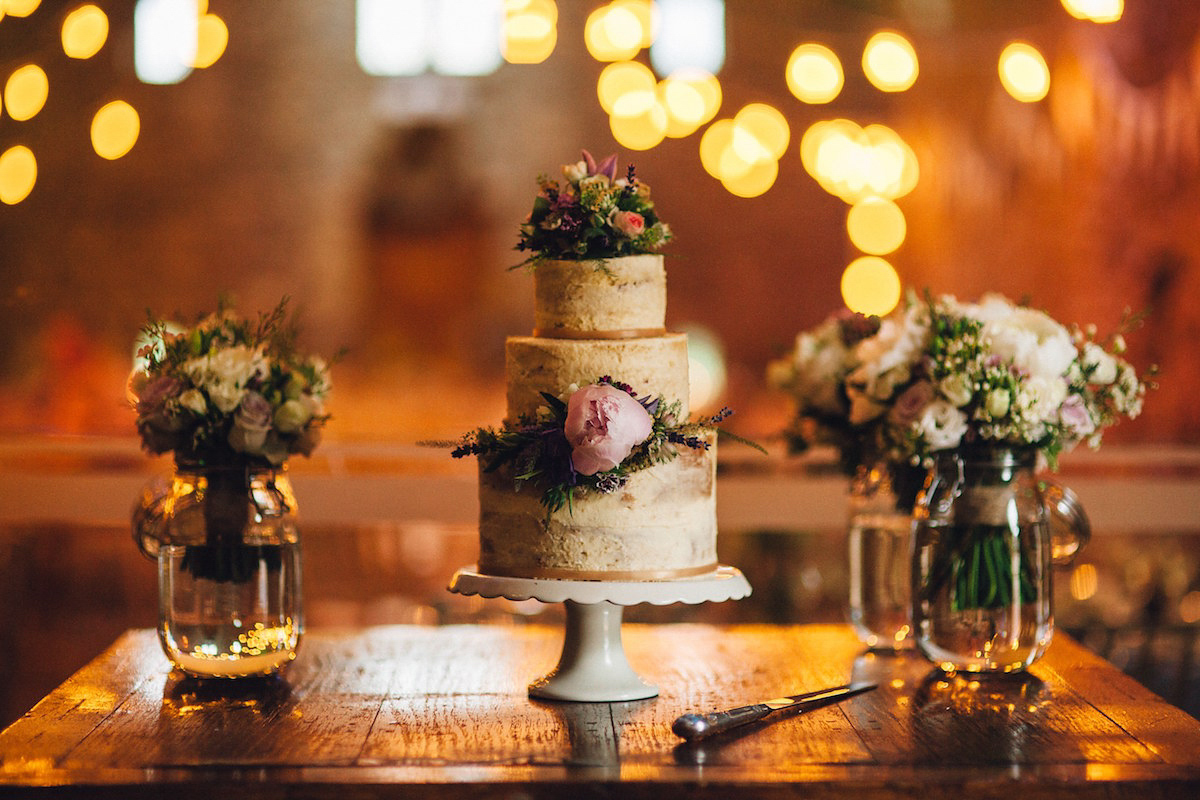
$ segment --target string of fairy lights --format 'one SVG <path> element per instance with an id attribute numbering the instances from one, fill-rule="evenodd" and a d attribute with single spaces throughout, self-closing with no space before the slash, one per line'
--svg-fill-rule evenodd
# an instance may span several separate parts
<path id="1" fill-rule="evenodd" d="M 772 188 L 794 139 L 786 114 L 767 103 L 754 102 L 718 119 L 725 100 L 718 75 L 725 58 L 724 0 L 612 0 L 595 8 L 586 19 L 582 40 L 592 58 L 604 64 L 595 89 L 616 143 L 631 150 L 648 151 L 669 138 L 683 139 L 701 132 L 697 150 L 702 167 L 731 194 L 743 198 L 760 197 Z M 365 73 L 384 76 L 417 75 L 429 72 L 466 76 L 492 73 L 503 63 L 531 65 L 546 61 L 558 45 L 558 10 L 555 0 L 356 0 L 356 56 Z M 901 247 L 907 234 L 905 215 L 896 202 L 914 190 L 921 174 L 915 152 L 897 131 L 880 123 L 864 125 L 838 117 L 813 122 L 800 136 L 798 152 L 805 170 L 823 189 L 847 203 L 847 235 L 861 254 L 844 269 L 841 282 L 843 298 L 852 310 L 884 315 L 900 301 L 901 281 L 886 257 Z M 137 0 L 134 11 L 135 68 L 142 82 L 170 84 L 218 61 L 230 35 L 222 19 L 208 10 L 207 0 Z M 782 68 L 789 93 L 806 106 L 825 106 L 838 100 L 846 81 L 842 58 L 828 45 L 811 40 L 797 45 Z M 907 91 L 917 81 L 921 66 L 913 43 L 898 30 L 881 30 L 868 37 L 859 58 L 863 73 L 874 88 L 887 94 Z M 1050 69 L 1038 48 L 1029 42 L 1013 41 L 997 57 L 998 82 L 1016 101 L 1039 102 L 1050 92 Z M 32 62 L 13 67 L 4 84 L 0 107 L 0 126 L 29 124 L 44 107 L 51 88 L 46 65 Z M 140 132 L 140 117 L 129 103 L 118 98 L 94 110 L 90 131 L 92 147 L 100 158 L 117 160 L 133 149 Z M 62 54 L 69 59 L 89 60 L 104 48 L 109 34 L 109 18 L 99 6 L 85 2 L 65 13 L 61 26 Z M 29 146 L 16 143 L 0 153 L 0 202 L 11 205 L 25 200 L 37 182 L 37 160 Z M 1123 0 L 1059 0 L 1072 17 L 1097 23 L 1117 22 L 1123 14 Z M 13 24 L 37 11 L 41 0 L 0 0 L 0 25 Z"/>

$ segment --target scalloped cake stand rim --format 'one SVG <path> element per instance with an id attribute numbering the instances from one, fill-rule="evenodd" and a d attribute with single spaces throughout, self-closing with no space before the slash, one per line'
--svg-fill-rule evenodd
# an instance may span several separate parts
<path id="1" fill-rule="evenodd" d="M 742 599 L 751 594 L 751 587 L 741 571 L 732 566 L 720 565 L 710 573 L 674 579 L 647 581 L 615 581 L 520 578 L 483 574 L 474 565 L 457 570 L 448 587 L 449 591 L 464 595 L 478 595 L 485 598 L 501 597 L 514 601 L 533 599 L 548 603 L 572 602 L 589 604 L 604 602 L 625 606 L 640 604 L 666 605 L 675 603 L 694 604 Z"/>

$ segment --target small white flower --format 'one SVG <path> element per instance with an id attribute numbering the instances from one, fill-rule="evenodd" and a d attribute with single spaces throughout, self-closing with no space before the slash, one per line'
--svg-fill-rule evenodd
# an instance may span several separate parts
<path id="1" fill-rule="evenodd" d="M 946 401 L 939 399 L 929 405 L 914 425 L 915 429 L 926 441 L 930 449 L 935 451 L 957 447 L 968 429 L 967 418 L 961 411 Z"/>
<path id="2" fill-rule="evenodd" d="M 960 408 L 969 403 L 973 395 L 972 389 L 969 379 L 961 373 L 955 373 L 948 376 L 941 381 L 938 388 L 943 396 L 953 405 Z"/>
<path id="3" fill-rule="evenodd" d="M 1010 394 L 1007 390 L 997 389 L 990 392 L 987 397 L 986 402 L 986 410 L 989 416 L 994 419 L 1002 418 L 1008 415 L 1011 404 L 1011 398 Z"/>
<path id="4" fill-rule="evenodd" d="M 1083 355 L 1084 366 L 1091 369 L 1089 381 L 1094 384 L 1107 385 L 1112 383 L 1118 378 L 1118 367 L 1116 359 L 1097 344 L 1090 342 L 1085 345 Z"/>

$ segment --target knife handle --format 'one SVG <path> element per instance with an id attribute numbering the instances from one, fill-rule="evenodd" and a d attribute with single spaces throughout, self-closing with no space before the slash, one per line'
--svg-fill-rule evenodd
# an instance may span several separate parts
<path id="1" fill-rule="evenodd" d="M 690 741 L 721 733 L 729 730 L 761 719 L 771 713 L 772 708 L 765 704 L 754 704 L 733 709 L 705 714 L 685 714 L 676 719 L 672 726 L 672 731 L 680 737 Z"/>

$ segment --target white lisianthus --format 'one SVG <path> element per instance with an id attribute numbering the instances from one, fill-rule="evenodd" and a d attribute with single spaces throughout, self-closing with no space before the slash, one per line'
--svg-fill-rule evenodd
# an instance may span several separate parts
<path id="1" fill-rule="evenodd" d="M 1090 369 L 1089 382 L 1100 385 L 1109 385 L 1118 379 L 1118 365 L 1116 359 L 1101 347 L 1093 342 L 1089 342 L 1084 346 L 1083 355 L 1083 363 L 1085 367 Z"/>
<path id="2" fill-rule="evenodd" d="M 191 388 L 181 393 L 178 399 L 178 403 L 182 407 L 197 414 L 204 414 L 207 410 L 207 402 L 202 392 L 195 388 Z"/>
<path id="3" fill-rule="evenodd" d="M 938 386 L 940 393 L 954 406 L 961 408 L 971 401 L 973 393 L 969 379 L 961 373 L 954 373 L 943 379 Z"/>
<path id="4" fill-rule="evenodd" d="M 945 400 L 937 399 L 928 406 L 914 425 L 915 429 L 927 442 L 930 450 L 935 451 L 953 448 L 959 445 L 968 428 L 968 422 L 965 414 Z"/>
<path id="5" fill-rule="evenodd" d="M 1017 393 L 1016 404 L 1023 418 L 1033 424 L 1056 420 L 1059 409 L 1067 397 L 1069 388 L 1064 378 L 1047 378 L 1033 377 L 1022 383 Z"/>

